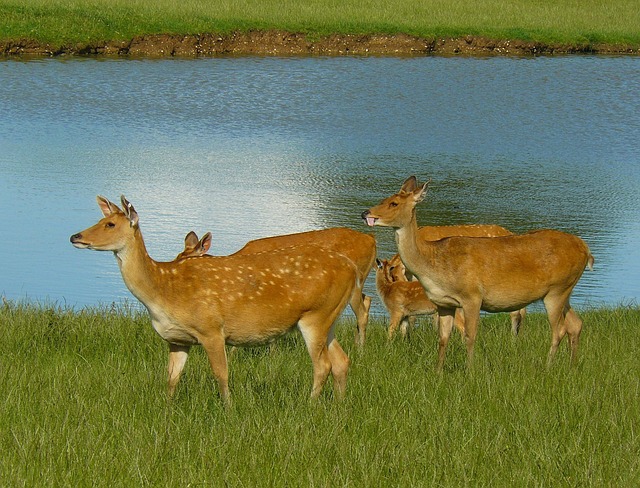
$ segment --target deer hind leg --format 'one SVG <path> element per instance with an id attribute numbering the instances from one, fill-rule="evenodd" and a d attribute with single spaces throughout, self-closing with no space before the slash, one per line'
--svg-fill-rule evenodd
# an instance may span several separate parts
<path id="1" fill-rule="evenodd" d="M 458 308 L 455 312 L 454 319 L 454 323 L 455 327 L 459 332 L 464 343 L 466 338 L 465 333 L 465 317 L 462 309 Z"/>
<path id="2" fill-rule="evenodd" d="M 332 369 L 332 364 L 327 347 L 328 341 L 328 333 L 322 331 L 327 329 L 322 321 L 308 316 L 301 319 L 298 324 L 312 362 L 313 372 L 313 384 L 311 394 L 311 398 L 317 398 L 320 394 L 329 375 Z"/>
<path id="3" fill-rule="evenodd" d="M 577 355 L 579 340 L 582 328 L 583 322 L 567 302 L 565 318 L 565 327 L 568 335 L 570 352 L 571 363 L 574 364 L 577 362 Z"/>
<path id="4" fill-rule="evenodd" d="M 548 295 L 543 299 L 551 328 L 552 338 L 548 358 L 548 364 L 551 364 L 557 352 L 558 347 L 567 332 L 565 316 L 570 308 L 568 302 L 569 293 L 565 293 L 558 295 Z"/>
<path id="5" fill-rule="evenodd" d="M 518 335 L 520 327 L 526 313 L 526 308 L 523 308 L 517 311 L 510 312 L 511 323 L 512 327 L 512 332 L 514 336 Z"/>
<path id="6" fill-rule="evenodd" d="M 416 316 L 406 316 L 402 318 L 400 324 L 400 328 L 401 334 L 403 338 L 407 338 L 410 336 L 411 332 L 415 328 Z"/>
<path id="7" fill-rule="evenodd" d="M 395 311 L 390 313 L 390 323 L 388 331 L 388 340 L 392 340 L 399 325 L 403 319 L 403 315 L 401 311 Z"/>
<path id="8" fill-rule="evenodd" d="M 480 303 L 466 303 L 463 305 L 464 325 L 464 334 L 467 351 L 467 360 L 468 366 L 472 366 L 474 352 L 474 348 L 480 317 Z"/>
<path id="9" fill-rule="evenodd" d="M 361 289 L 355 289 L 351 297 L 349 304 L 353 312 L 356 317 L 357 327 L 355 334 L 355 343 L 359 346 L 363 346 L 366 338 L 366 328 L 368 324 L 369 313 L 371 301 L 371 298 L 363 293 Z"/>
<path id="10" fill-rule="evenodd" d="M 216 334 L 211 337 L 201 338 L 201 342 L 207 354 L 213 374 L 217 381 L 219 387 L 220 395 L 225 405 L 228 406 L 231 404 L 231 399 L 228 384 L 228 367 L 224 337 L 220 334 Z"/>
<path id="11" fill-rule="evenodd" d="M 438 308 L 439 343 L 438 348 L 438 354 L 437 371 L 442 371 L 444 363 L 447 344 L 454 324 L 455 309 L 448 309 Z"/>
<path id="12" fill-rule="evenodd" d="M 188 357 L 190 346 L 182 346 L 170 343 L 169 344 L 168 378 L 168 394 L 169 398 L 173 397 L 182 372 Z"/>
<path id="13" fill-rule="evenodd" d="M 346 391 L 347 376 L 350 363 L 350 360 L 338 342 L 334 335 L 333 326 L 327 340 L 327 347 L 329 359 L 331 363 L 331 373 L 333 377 L 335 395 L 338 400 L 343 399 Z"/>

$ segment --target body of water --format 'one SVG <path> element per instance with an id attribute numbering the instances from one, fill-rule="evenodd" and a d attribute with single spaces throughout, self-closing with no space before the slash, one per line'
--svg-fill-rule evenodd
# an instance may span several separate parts
<path id="1" fill-rule="evenodd" d="M 498 223 L 516 232 L 552 227 L 582 236 L 597 259 L 594 272 L 586 271 L 574 294 L 573 305 L 580 307 L 636 303 L 640 294 L 640 96 L 640 57 L 538 57 L 532 58 L 356 57 L 233 58 L 131 61 L 83 59 L 66 60 L 0 61 L 0 204 L 0 296 L 80 307 L 131 299 L 112 254 L 77 250 L 70 245 L 69 236 L 95 223 L 102 216 L 94 199 L 98 193 L 118 202 L 122 193 L 136 206 L 149 252 L 156 260 L 170 260 L 181 250 L 185 233 L 212 231 L 214 254 L 227 254 L 258 237 L 343 225 L 376 235 L 381 258 L 395 253 L 391 229 L 367 229 L 360 220 L 361 212 L 397 190 L 408 175 L 434 179 L 427 199 L 419 206 L 419 224 Z M 366 288 L 375 296 L 373 272 Z M 374 300 L 374 312 L 383 313 L 380 301 Z"/>

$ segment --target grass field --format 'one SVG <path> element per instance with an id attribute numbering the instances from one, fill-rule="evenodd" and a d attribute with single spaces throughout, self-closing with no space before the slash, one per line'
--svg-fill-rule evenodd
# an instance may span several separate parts
<path id="1" fill-rule="evenodd" d="M 473 370 L 466 370 L 464 349 L 458 336 L 452 337 L 443 374 L 435 374 L 436 332 L 424 323 L 408 341 L 387 342 L 382 318 L 372 321 L 366 348 L 358 352 L 353 344 L 353 320 L 343 319 L 337 333 L 352 362 L 346 400 L 334 402 L 330 383 L 319 401 L 310 401 L 311 365 L 299 334 L 292 334 L 268 348 L 236 350 L 231 356 L 230 383 L 234 405 L 224 410 L 202 348 L 193 349 L 175 400 L 168 403 L 165 393 L 167 346 L 153 331 L 146 314 L 125 307 L 92 309 L 76 312 L 53 306 L 7 303 L 0 307 L 3 353 L 0 362 L 0 477 L 2 486 L 567 486 L 638 486 L 640 482 L 640 310 L 637 306 L 581 312 L 585 323 L 578 366 L 570 368 L 565 346 L 550 369 L 544 367 L 551 334 L 544 315 L 529 313 L 518 339 L 511 338 L 507 314 L 483 317 Z"/>
<path id="2" fill-rule="evenodd" d="M 214 2 L 202 0 L 156 0 L 152 2 L 145 0 L 0 0 L 0 41 L 28 38 L 53 44 L 113 40 L 125 40 L 143 34 L 191 34 L 274 29 L 308 34 L 311 38 L 336 33 L 369 33 L 392 34 L 403 33 L 428 38 L 443 36 L 485 36 L 490 38 L 577 44 L 602 43 L 640 45 L 640 11 L 636 0 L 542 0 L 538 1 L 516 0 L 345 0 L 290 1 L 262 0 L 222 0 Z"/>

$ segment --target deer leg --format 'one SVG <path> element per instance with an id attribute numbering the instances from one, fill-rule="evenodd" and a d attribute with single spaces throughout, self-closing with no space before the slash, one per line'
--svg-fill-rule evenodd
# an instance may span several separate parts
<path id="1" fill-rule="evenodd" d="M 454 321 L 455 309 L 442 308 L 438 307 L 439 342 L 438 349 L 438 354 L 437 371 L 442 371 L 445 357 L 446 349 L 453 326 Z"/>
<path id="2" fill-rule="evenodd" d="M 464 323 L 464 334 L 467 351 L 467 358 L 468 366 L 472 366 L 474 352 L 474 348 L 480 316 L 480 303 L 466 303 L 463 305 Z"/>
<path id="3" fill-rule="evenodd" d="M 512 332 L 514 336 L 517 336 L 523 319 L 526 313 L 526 307 L 517 311 L 510 312 L 511 323 L 512 327 Z"/>
<path id="4" fill-rule="evenodd" d="M 402 312 L 400 311 L 395 311 L 390 314 L 390 323 L 388 333 L 388 340 L 392 340 L 399 325 L 403 317 Z"/>
<path id="5" fill-rule="evenodd" d="M 231 399 L 228 384 L 228 367 L 224 337 L 220 334 L 216 334 L 212 336 L 200 340 L 207 354 L 213 374 L 217 381 L 219 387 L 220 395 L 225 405 L 228 406 L 231 404 Z"/>
<path id="6" fill-rule="evenodd" d="M 169 343 L 168 379 L 168 394 L 169 398 L 173 397 L 182 372 L 188 357 L 190 346 L 183 346 L 171 343 Z"/>
<path id="7" fill-rule="evenodd" d="M 311 359 L 313 368 L 313 384 L 311 394 L 311 398 L 317 398 L 320 394 L 332 368 L 332 364 L 329 356 L 327 344 L 328 342 L 328 334 L 320 333 L 324 328 L 319 320 L 307 316 L 301 319 L 298 324 L 299 329 L 301 332 Z"/>
<path id="8" fill-rule="evenodd" d="M 464 343 L 465 340 L 465 317 L 462 309 L 458 308 L 455 312 L 454 319 L 454 324 L 456 328 L 459 332 Z"/>
<path id="9" fill-rule="evenodd" d="M 579 339 L 581 333 L 583 322 L 567 302 L 565 318 L 565 324 L 569 340 L 571 363 L 575 365 L 577 361 L 577 354 Z"/>
<path id="10" fill-rule="evenodd" d="M 335 395 L 338 400 L 343 399 L 345 394 L 348 370 L 350 362 L 348 357 L 336 339 L 332 327 L 332 329 L 327 340 L 328 348 L 328 354 L 331 365 L 331 373 L 333 377 Z"/>
<path id="11" fill-rule="evenodd" d="M 413 329 L 412 324 L 415 324 L 415 316 L 406 316 L 401 319 L 400 326 L 401 334 L 403 338 L 407 338 L 410 334 L 411 330 Z"/>
<path id="12" fill-rule="evenodd" d="M 556 354 L 559 345 L 566 333 L 565 315 L 568 308 L 567 296 L 559 295 L 548 295 L 543 299 L 551 328 L 552 338 L 547 363 L 550 365 Z"/>
<path id="13" fill-rule="evenodd" d="M 350 306 L 356 317 L 357 327 L 355 334 L 355 343 L 359 346 L 363 346 L 366 338 L 366 329 L 368 322 L 371 298 L 362 293 L 360 289 L 356 289 L 353 293 L 350 302 Z"/>

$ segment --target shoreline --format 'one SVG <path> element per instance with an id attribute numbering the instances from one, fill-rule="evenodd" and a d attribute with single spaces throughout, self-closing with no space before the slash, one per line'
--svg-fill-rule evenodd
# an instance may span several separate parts
<path id="1" fill-rule="evenodd" d="M 419 55 L 504 56 L 538 56 L 580 54 L 601 55 L 640 55 L 640 48 L 626 45 L 584 43 L 580 44 L 545 43 L 532 41 L 495 39 L 472 35 L 455 38 L 421 38 L 404 34 L 389 35 L 369 34 L 336 34 L 313 39 L 304 34 L 279 31 L 247 31 L 221 35 L 213 34 L 182 35 L 164 34 L 138 36 L 126 41 L 104 41 L 55 45 L 30 39 L 0 41 L 0 56 L 6 58 L 32 57 L 91 56 L 127 58 L 213 57 L 231 55 L 286 56 L 297 55 L 315 55 L 326 56 L 359 55 L 405 56 Z"/>

